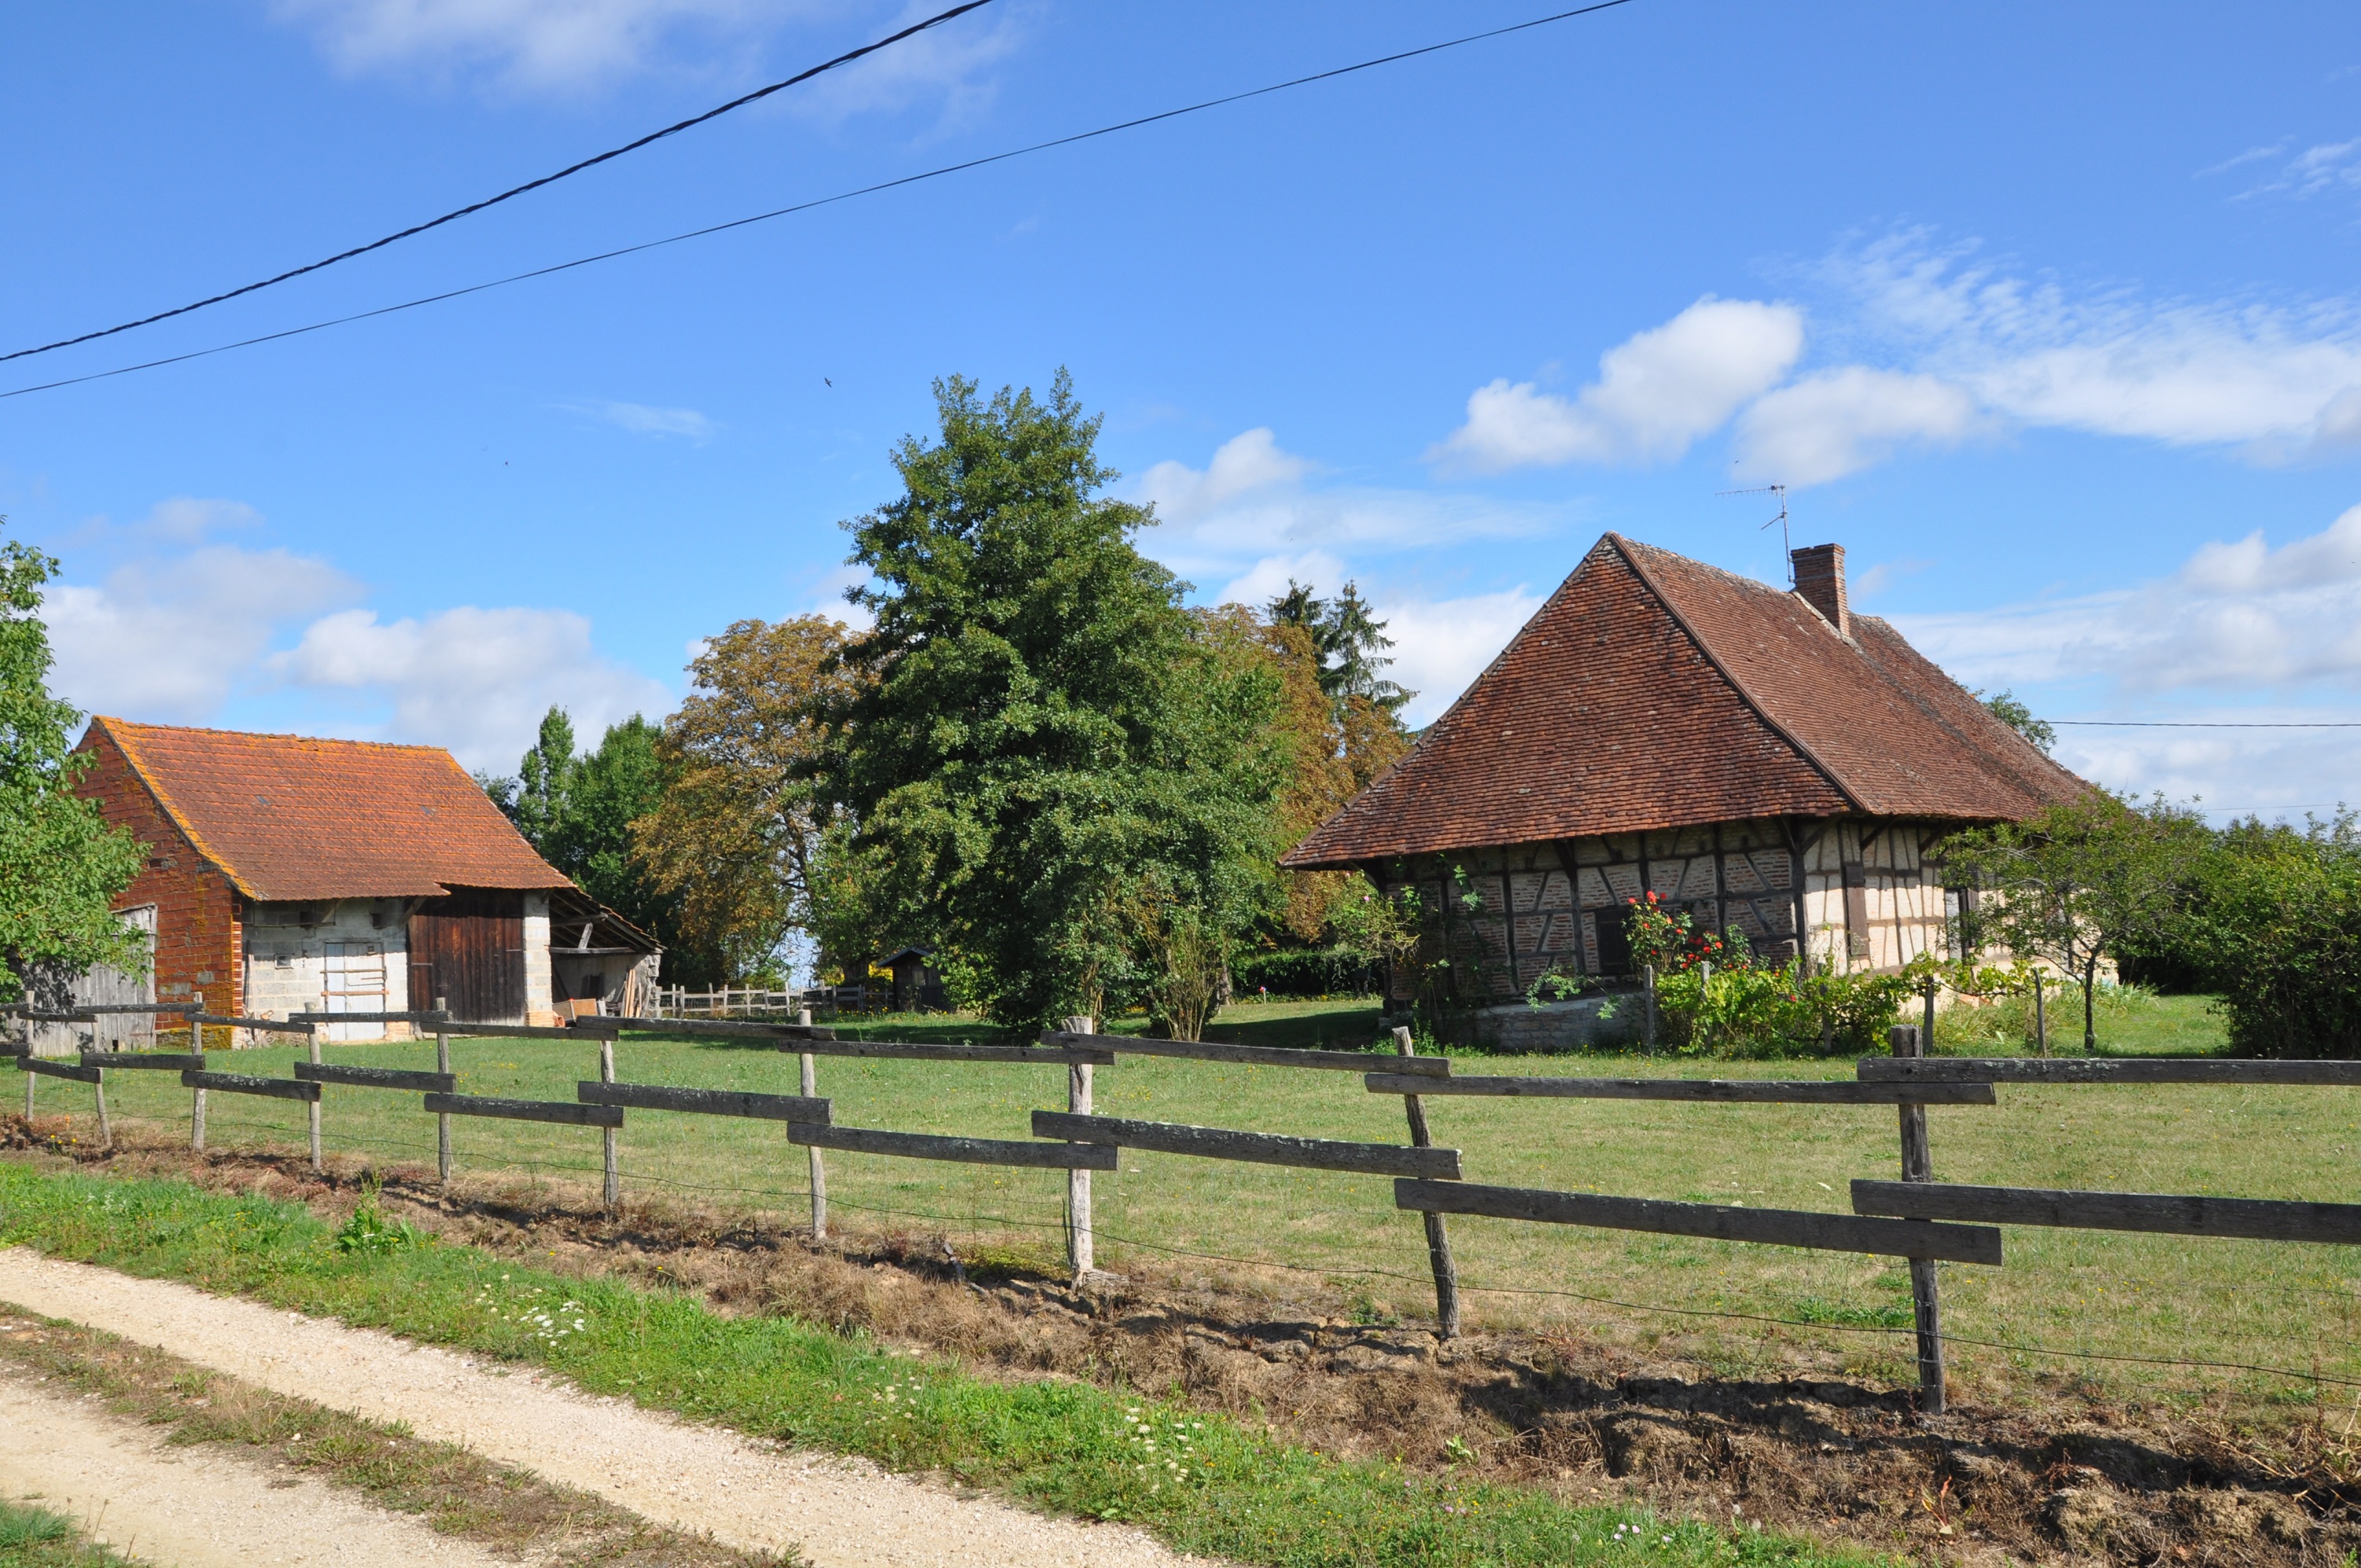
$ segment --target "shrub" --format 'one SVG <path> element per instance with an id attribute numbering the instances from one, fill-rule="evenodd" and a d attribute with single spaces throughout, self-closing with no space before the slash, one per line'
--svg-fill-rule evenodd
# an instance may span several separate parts
<path id="1" fill-rule="evenodd" d="M 2232 829 L 2206 867 L 2188 936 L 2228 1016 L 2231 1048 L 2244 1057 L 2361 1057 L 2361 843 L 2356 843 L 2352 817 L 2341 816 L 2331 823 L 2313 822 L 2306 831 L 2253 826 Z"/>
<path id="2" fill-rule="evenodd" d="M 1246 997 L 1266 991 L 1272 995 L 1308 997 L 1381 993 L 1384 985 L 1381 961 L 1371 953 L 1340 946 L 1313 949 L 1280 950 L 1252 953 L 1238 959 L 1233 968 L 1233 994 Z"/>

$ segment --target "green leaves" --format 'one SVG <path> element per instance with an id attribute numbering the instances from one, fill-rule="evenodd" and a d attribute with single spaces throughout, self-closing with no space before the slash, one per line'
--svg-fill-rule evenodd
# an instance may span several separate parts
<path id="1" fill-rule="evenodd" d="M 44 586 L 58 569 L 55 559 L 14 541 L 0 541 L 0 1001 L 17 997 L 30 971 L 73 972 L 104 963 L 132 973 L 145 970 L 145 943 L 111 914 L 112 903 L 139 871 L 145 849 L 129 835 L 108 828 L 95 805 L 74 795 L 71 784 L 88 762 L 71 752 L 71 734 L 83 716 L 45 687 L 52 659 L 38 613 Z"/>
<path id="2" fill-rule="evenodd" d="M 958 377 L 937 384 L 939 436 L 930 444 L 907 437 L 894 455 L 906 493 L 847 526 L 873 583 L 853 596 L 876 620 L 843 656 L 869 683 L 837 709 L 821 782 L 859 825 L 847 851 L 875 874 L 868 895 L 881 923 L 950 950 L 945 966 L 968 1000 L 1014 1027 L 1143 999 L 1168 1026 L 1192 1027 L 1239 937 L 1272 896 L 1272 804 L 1286 777 L 1287 752 L 1270 733 L 1279 685 L 1267 659 L 1238 657 L 1180 604 L 1187 587 L 1134 547 L 1148 511 L 1097 494 L 1115 477 L 1093 453 L 1100 421 L 1082 412 L 1062 372 L 1046 400 L 1005 389 L 987 402 Z"/>

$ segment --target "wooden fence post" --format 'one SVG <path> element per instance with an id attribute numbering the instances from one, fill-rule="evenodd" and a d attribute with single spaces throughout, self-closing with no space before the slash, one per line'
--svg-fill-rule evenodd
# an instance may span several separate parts
<path id="1" fill-rule="evenodd" d="M 101 1069 L 93 1082 L 97 1119 L 103 1147 L 111 1152 L 113 1148 L 111 1124 L 104 1090 L 104 1070 Z M 96 1026 L 93 1023 L 89 1033 L 89 1049 L 95 1051 L 98 1046 Z"/>
<path id="2" fill-rule="evenodd" d="M 322 1100 L 315 1096 L 307 1104 L 310 1157 L 313 1169 L 316 1175 L 324 1173 Z M 318 1029 L 315 1024 L 307 1036 L 308 1058 L 313 1065 L 321 1064 L 322 1058 Z"/>
<path id="3" fill-rule="evenodd" d="M 1935 1049 L 1936 1030 L 1937 981 L 1930 975 L 1924 982 L 1923 1023 L 1919 1055 L 1932 1055 Z"/>
<path id="4" fill-rule="evenodd" d="M 1909 1263 L 1921 1394 L 1920 1411 L 1927 1416 L 1945 1413 L 1944 1365 L 1936 1261 L 1930 1258 L 1912 1258 Z M 1902 1178 L 1905 1183 L 1932 1181 L 1930 1148 L 1924 1104 L 1904 1104 L 1899 1108 Z M 1896 1025 L 1889 1031 L 1891 1053 L 1895 1057 L 1917 1058 L 1923 1055 L 1923 1041 L 1916 1025 Z"/>
<path id="5" fill-rule="evenodd" d="M 1652 964 L 1642 965 L 1643 1009 L 1643 1041 L 1645 1051 L 1652 1055 L 1655 1049 L 1657 1036 L 1657 1003 L 1655 967 Z"/>
<path id="6" fill-rule="evenodd" d="M 618 1129 L 611 1127 L 602 1128 L 602 1145 L 605 1205 L 610 1213 L 620 1211 L 620 1182 Z M 609 1034 L 600 1039 L 600 1082 L 610 1083 L 615 1081 L 615 1051 L 616 1036 Z"/>
<path id="7" fill-rule="evenodd" d="M 824 1160 L 818 1146 L 809 1146 L 807 1150 L 813 1236 L 816 1243 L 825 1239 L 827 1229 L 827 1190 Z M 807 1099 L 817 1096 L 815 1056 L 808 1051 L 800 1056 L 800 1091 Z M 808 1027 L 812 1020 L 810 1008 L 798 1009 L 797 1021 L 799 1025 Z"/>
<path id="8" fill-rule="evenodd" d="M 447 1187 L 452 1172 L 451 1119 L 448 1113 L 437 1113 L 438 1175 L 442 1183 Z M 436 1024 L 437 1073 L 447 1074 L 451 1072 L 447 1018 L 438 1017 Z M 447 1011 L 447 999 L 438 995 L 434 1000 L 434 1009 L 439 1015 Z"/>
<path id="9" fill-rule="evenodd" d="M 1444 1340 L 1459 1336 L 1460 1318 L 1455 1266 L 1450 1249 L 1444 1214 L 1430 1211 L 1422 1214 L 1435 1288 L 1440 1334 Z M 1430 1148 L 1432 1140 L 1421 1096 L 1412 1094 L 1403 1096 L 1412 1146 Z M 1396 1026 L 1391 1033 L 1399 1056 L 1412 1057 L 1415 1053 L 1412 1033 L 1407 1026 Z"/>
<path id="10" fill-rule="evenodd" d="M 192 1144 L 192 1151 L 203 1153 L 205 1147 L 207 1096 L 205 1089 L 198 1088 L 193 1091 Z M 196 1014 L 190 1014 L 191 1049 L 197 1056 L 201 1069 L 203 1064 L 203 1025 L 197 1021 Z M 201 1013 L 203 1005 L 203 992 L 192 992 L 192 999 Z"/>
<path id="11" fill-rule="evenodd" d="M 1074 1168 L 1068 1173 L 1068 1229 L 1071 1260 L 1077 1280 L 1094 1270 L 1094 1242 L 1092 1210 L 1091 1171 Z M 1093 1113 L 1093 1067 L 1086 1062 L 1073 1062 L 1069 1065 L 1069 1113 L 1085 1115 Z M 1062 1019 L 1061 1027 L 1070 1034 L 1095 1034 L 1095 1019 L 1078 1015 Z"/>
<path id="12" fill-rule="evenodd" d="M 2038 1054 L 2045 1058 L 2049 1056 L 2045 1011 L 2045 977 L 2037 966 L 2033 971 L 2036 1042 Z"/>

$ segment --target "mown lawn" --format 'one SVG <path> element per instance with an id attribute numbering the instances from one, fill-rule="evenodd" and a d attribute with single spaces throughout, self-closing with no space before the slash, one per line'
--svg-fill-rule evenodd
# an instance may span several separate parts
<path id="1" fill-rule="evenodd" d="M 1907 1339 L 1847 1329 L 1908 1322 L 1906 1280 L 1890 1262 L 1840 1255 L 1454 1217 L 1455 1245 L 1475 1321 L 1505 1325 L 1576 1325 L 1697 1355 L 1734 1374 L 1806 1365 L 1906 1382 Z M 2021 1229 L 2009 1230 L 2004 1268 L 1944 1266 L 1947 1325 L 1956 1337 L 2114 1354 L 2235 1362 L 2361 1377 L 2354 1325 L 2361 1253 L 2348 1248 Z M 2307 1088 L 2001 1087 L 1999 1106 L 1929 1111 L 1938 1180 L 2350 1201 L 2361 1104 L 2352 1091 Z M 1899 1156 L 1893 1110 L 1430 1098 L 1436 1139 L 1461 1148 L 1471 1181 L 1843 1212 L 1850 1179 L 1894 1175 Z M 1096 1178 L 1102 1266 L 1150 1266 L 1281 1294 L 1315 1283 L 1344 1293 L 1374 1317 L 1432 1313 L 1422 1233 L 1380 1179 L 1126 1152 L 1122 1170 Z M 1341 1138 L 1405 1142 L 1400 1099 L 1367 1094 L 1356 1075 L 1130 1058 L 1096 1072 L 1102 1113 Z M 829 1154 L 831 1202 L 840 1229 L 934 1229 L 1053 1263 L 1060 1246 L 1063 1175 Z M 1062 1068 L 819 1059 L 819 1084 L 842 1124 L 1022 1138 L 1033 1108 L 1064 1108 Z M 627 1183 L 800 1221 L 806 1212 L 805 1157 L 775 1124 L 632 1112 L 620 1140 Z M 796 1060 L 769 1047 L 632 1038 L 618 1048 L 625 1080 L 794 1092 Z M 594 1046 L 480 1038 L 454 1044 L 463 1092 L 571 1100 L 576 1080 L 597 1076 Z M 592 1131 L 459 1118 L 454 1132 L 460 1165 L 595 1181 L 599 1143 Z M 1971 1383 L 2068 1371 L 2127 1389 L 2192 1387 L 2228 1378 L 2256 1397 L 2291 1398 L 2286 1378 L 2067 1360 L 1960 1344 L 1954 1364 Z M 434 1127 L 413 1096 L 330 1087 L 324 1107 L 331 1148 L 431 1162 Z M 1462 1073 L 1848 1078 L 1850 1062 L 1739 1063 L 1560 1056 L 1467 1058 Z M 1311 1003 L 1235 1008 L 1216 1033 L 1261 1044 L 1352 1045 L 1374 1033 L 1371 1005 Z M 2114 1017 L 2101 1043 L 2118 1051 L 2209 1048 L 2202 999 L 2161 999 Z M 302 1142 L 301 1105 L 214 1094 L 209 1117 L 214 1144 Z M 168 1075 L 118 1072 L 108 1086 L 116 1115 L 186 1127 L 189 1096 Z M 871 1024 L 873 1036 L 984 1038 L 984 1025 L 941 1018 Z M 432 1044 L 329 1047 L 334 1059 L 380 1065 L 423 1065 Z M 294 1053 L 282 1048 L 216 1054 L 216 1065 L 280 1075 Z M 88 1112 L 89 1090 L 44 1080 L 44 1107 Z M 1988 1050 L 1962 1015 L 1945 1014 L 1942 1048 Z M 1637 1307 L 1749 1313 L 1818 1327 L 1675 1316 Z"/>
<path id="2" fill-rule="evenodd" d="M 1660 1521 L 1641 1508 L 1570 1505 L 1540 1492 L 1446 1476 L 1425 1480 L 1391 1463 L 1345 1463 L 1268 1434 L 1256 1423 L 1201 1414 L 1148 1394 L 1067 1381 L 976 1378 L 950 1361 L 917 1359 L 789 1317 L 719 1315 L 692 1296 L 545 1273 L 463 1245 L 343 1250 L 326 1224 L 296 1204 L 207 1192 L 186 1183 L 46 1171 L 0 1160 L 0 1242 L 252 1298 L 275 1305 L 545 1368 L 588 1390 L 782 1442 L 869 1456 L 890 1467 L 999 1489 L 1052 1512 L 1140 1524 L 1182 1550 L 1272 1568 L 1527 1568 L 1572 1563 L 1864 1565 L 1866 1555 L 1703 1520 Z"/>

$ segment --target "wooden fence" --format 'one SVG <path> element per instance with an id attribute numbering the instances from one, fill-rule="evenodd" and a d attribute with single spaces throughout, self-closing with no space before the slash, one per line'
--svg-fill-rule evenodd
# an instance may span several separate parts
<path id="1" fill-rule="evenodd" d="M 196 1024 L 268 1029 L 306 1036 L 311 1056 L 284 1079 L 209 1070 L 203 1054 L 85 1050 L 74 1064 L 16 1052 L 29 1118 L 40 1077 L 86 1083 L 97 1091 L 101 1135 L 107 1138 L 104 1078 L 113 1069 L 177 1070 L 195 1099 L 192 1146 L 203 1148 L 206 1092 L 298 1100 L 309 1107 L 312 1163 L 321 1168 L 323 1088 L 421 1093 L 420 1110 L 438 1118 L 438 1171 L 451 1173 L 450 1118 L 457 1114 L 600 1129 L 607 1203 L 620 1202 L 618 1139 L 628 1113 L 715 1115 L 777 1122 L 809 1157 L 813 1234 L 828 1232 L 824 1150 L 1067 1171 L 1069 1260 L 1079 1278 L 1094 1271 L 1091 1172 L 1115 1169 L 1122 1148 L 1394 1178 L 1395 1205 L 1423 1222 L 1444 1334 L 1459 1332 L 1458 1279 L 1444 1217 L 1455 1214 L 1894 1256 L 1910 1267 L 1922 1410 L 1943 1409 L 1943 1345 L 1937 1262 L 2001 1266 L 2004 1224 L 2348 1245 L 2361 1242 L 2361 1205 L 2215 1197 L 1971 1186 L 1934 1181 L 1926 1106 L 1995 1106 L 1997 1085 L 2145 1083 L 2361 1085 L 2361 1062 L 1924 1058 L 1916 1025 L 1891 1030 L 1892 1057 L 1863 1059 L 1850 1081 L 1456 1076 L 1449 1058 L 1416 1057 L 1408 1030 L 1394 1030 L 1396 1055 L 1374 1071 L 1370 1054 L 1103 1036 L 1077 1018 L 1029 1047 L 845 1040 L 810 1024 L 597 1017 L 557 1029 L 460 1023 L 440 1010 L 381 1014 L 300 1014 L 282 1023 L 188 1014 Z M 1485 1185 L 1463 1179 L 1461 1150 L 1433 1145 L 1423 1108 L 1428 1096 L 1615 1099 L 1709 1104 L 1795 1103 L 1897 1110 L 1901 1180 L 1855 1179 L 1850 1215 Z M 1093 1071 L 1126 1055 L 1362 1073 L 1366 1091 L 1403 1098 L 1408 1144 L 1351 1142 L 1096 1115 L 1093 1110 Z M 1032 1113 L 1034 1142 L 840 1126 L 816 1086 L 816 1061 L 827 1057 L 1040 1065 L 1066 1069 L 1069 1109 Z M 620 1034 L 645 1032 L 764 1040 L 800 1058 L 800 1095 L 617 1082 L 614 1047 Z M 459 1094 L 448 1058 L 452 1034 L 574 1039 L 598 1048 L 599 1078 L 579 1081 L 574 1101 L 541 1102 Z M 434 1071 L 323 1064 L 315 1025 L 331 1021 L 408 1022 L 435 1036 Z"/>

